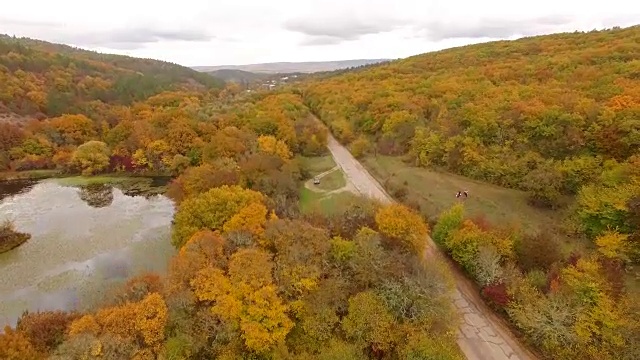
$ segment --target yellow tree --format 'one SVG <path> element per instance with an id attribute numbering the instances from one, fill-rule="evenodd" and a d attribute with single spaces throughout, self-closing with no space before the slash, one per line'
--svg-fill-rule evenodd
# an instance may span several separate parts
<path id="1" fill-rule="evenodd" d="M 243 208 L 223 225 L 223 230 L 228 233 L 235 231 L 243 231 L 252 235 L 259 241 L 264 233 L 268 210 L 267 210 L 266 206 L 261 203 L 252 203 Z"/>
<path id="2" fill-rule="evenodd" d="M 342 321 L 342 328 L 348 337 L 354 340 L 359 344 L 363 346 L 369 346 L 374 350 L 380 350 L 384 351 L 390 349 L 394 340 L 394 319 L 392 315 L 384 305 L 383 300 L 377 295 L 370 291 L 359 293 L 349 299 L 348 314 Z"/>
<path id="3" fill-rule="evenodd" d="M 258 142 L 259 150 L 268 154 L 275 155 L 279 157 L 285 161 L 289 160 L 293 156 L 289 148 L 285 142 L 277 139 L 273 136 L 268 135 L 263 135 L 258 138 Z"/>
<path id="4" fill-rule="evenodd" d="M 599 252 L 606 257 L 612 259 L 622 259 L 626 258 L 626 254 L 628 250 L 628 240 L 629 236 L 626 234 L 621 234 L 617 232 L 613 231 L 606 231 L 595 240 Z"/>
<path id="5" fill-rule="evenodd" d="M 83 175 L 91 175 L 105 170 L 109 166 L 110 158 L 110 151 L 106 144 L 103 142 L 93 140 L 79 146 L 74 153 L 71 160 L 72 164 L 81 169 Z"/>
<path id="6" fill-rule="evenodd" d="M 142 337 L 145 345 L 150 348 L 155 352 L 159 351 L 164 340 L 165 327 L 168 319 L 168 309 L 164 300 L 160 294 L 156 293 L 148 294 L 141 302 L 136 304 L 137 308 L 135 320 L 135 328 Z"/>
<path id="7" fill-rule="evenodd" d="M 264 245 L 275 250 L 275 260 L 278 265 L 275 271 L 276 282 L 281 288 L 282 293 L 289 299 L 297 298 L 316 288 L 323 271 L 331 245 L 326 230 L 314 227 L 304 221 L 278 220 L 269 223 L 265 236 Z"/>
<path id="8" fill-rule="evenodd" d="M 574 327 L 575 334 L 583 350 L 592 358 L 613 358 L 623 350 L 625 345 L 623 335 L 620 330 L 626 326 L 627 320 L 624 315 L 623 304 L 615 304 L 607 292 L 608 288 L 607 280 L 603 276 L 600 264 L 594 259 L 580 258 L 575 265 L 570 265 L 561 271 L 561 278 L 572 292 L 580 304 Z"/>
<path id="9" fill-rule="evenodd" d="M 44 354 L 39 354 L 23 333 L 15 331 L 7 325 L 4 329 L 4 334 L 0 334 L 0 358 L 4 360 L 37 360 L 45 358 Z"/>
<path id="10" fill-rule="evenodd" d="M 128 303 L 120 306 L 105 308 L 98 311 L 95 316 L 96 321 L 99 325 L 101 330 L 100 333 L 107 333 L 124 339 L 131 340 L 135 339 L 137 334 L 135 321 L 137 317 L 137 306 L 133 303 Z"/>
<path id="11" fill-rule="evenodd" d="M 240 318 L 240 327 L 242 331 L 242 336 L 245 341 L 246 346 L 257 353 L 265 353 L 274 347 L 278 344 L 283 342 L 289 332 L 293 327 L 293 323 L 286 314 L 288 308 L 277 295 L 275 286 L 269 285 L 263 287 L 252 293 L 248 294 L 245 299 L 245 309 Z"/>
<path id="12" fill-rule="evenodd" d="M 145 152 L 146 165 L 152 169 L 157 170 L 163 170 L 168 167 L 171 163 L 172 158 L 172 154 L 169 144 L 163 140 L 155 140 L 147 144 Z"/>
<path id="13" fill-rule="evenodd" d="M 428 226 L 418 214 L 405 206 L 398 204 L 393 204 L 381 208 L 376 214 L 375 218 L 378 229 L 384 235 L 403 244 L 403 245 L 419 254 L 426 248 L 426 237 L 429 232 Z"/>
<path id="14" fill-rule="evenodd" d="M 257 353 L 265 353 L 282 343 L 293 326 L 292 322 L 286 314 L 288 308 L 277 295 L 271 273 L 274 265 L 270 254 L 261 250 L 253 249 L 244 249 L 237 252 L 231 257 L 227 277 L 222 270 L 210 267 L 201 270 L 191 282 L 194 293 L 199 301 L 209 304 L 211 311 L 226 322 L 239 330 L 247 348 Z"/>
<path id="15" fill-rule="evenodd" d="M 182 247 L 187 240 L 195 233 L 200 230 L 206 229 L 215 230 L 222 230 L 225 223 L 231 219 L 243 209 L 252 203 L 264 203 L 264 197 L 261 193 L 238 186 L 224 186 L 212 189 L 196 197 L 192 197 L 187 199 L 182 202 L 175 216 L 172 238 L 172 243 L 178 248 Z"/>
<path id="16" fill-rule="evenodd" d="M 90 119 L 83 115 L 63 115 L 59 117 L 49 120 L 49 125 L 58 133 L 61 138 L 60 140 L 65 144 L 72 145 L 79 145 L 94 138 L 97 134 L 93 123 Z M 55 141 L 59 139 L 52 139 Z"/>
<path id="17" fill-rule="evenodd" d="M 225 240 L 220 234 L 207 230 L 202 230 L 195 233 L 179 251 L 177 255 L 172 258 L 170 267 L 169 278 L 170 291 L 178 291 L 187 288 L 190 282 L 200 270 L 209 266 L 213 266 L 219 268 L 226 268 L 227 263 L 227 259 L 224 252 Z"/>
<path id="18" fill-rule="evenodd" d="M 273 279 L 272 273 L 274 266 L 271 254 L 265 251 L 256 249 L 242 249 L 233 254 L 230 259 L 228 274 L 231 280 L 234 285 L 248 286 L 252 289 L 255 290 L 272 283 Z"/>
<path id="19" fill-rule="evenodd" d="M 96 336 L 100 333 L 100 326 L 93 315 L 87 314 L 76 320 L 71 323 L 68 328 L 68 333 L 70 337 L 76 336 L 82 334 L 90 334 Z"/>

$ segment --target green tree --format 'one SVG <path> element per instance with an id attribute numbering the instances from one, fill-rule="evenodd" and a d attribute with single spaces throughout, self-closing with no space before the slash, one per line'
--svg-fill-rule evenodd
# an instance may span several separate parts
<path id="1" fill-rule="evenodd" d="M 189 198 L 182 202 L 175 216 L 172 237 L 172 244 L 177 248 L 181 248 L 191 236 L 198 231 L 206 229 L 213 230 L 222 230 L 225 223 L 247 206 L 252 203 L 263 203 L 264 197 L 261 193 L 237 186 L 225 186 L 211 189 L 201 195 Z"/>
<path id="2" fill-rule="evenodd" d="M 464 209 L 463 204 L 457 203 L 445 212 L 441 213 L 436 224 L 433 229 L 432 236 L 433 240 L 440 245 L 444 245 L 445 242 L 453 232 L 459 229 L 462 225 L 464 213 Z"/>
<path id="3" fill-rule="evenodd" d="M 72 164 L 82 170 L 82 174 L 86 176 L 95 174 L 106 170 L 109 165 L 110 159 L 110 151 L 105 142 L 92 140 L 79 146 L 74 153 L 72 159 Z"/>

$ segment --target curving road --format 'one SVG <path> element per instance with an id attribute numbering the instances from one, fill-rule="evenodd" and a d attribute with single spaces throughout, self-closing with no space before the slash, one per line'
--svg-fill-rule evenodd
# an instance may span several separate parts
<path id="1" fill-rule="evenodd" d="M 533 360 L 537 358 L 523 347 L 502 320 L 495 315 L 483 302 L 470 280 L 453 267 L 451 267 L 456 283 L 456 288 L 453 295 L 453 302 L 463 318 L 459 328 L 457 343 L 467 358 L 471 360 Z M 361 194 L 388 204 L 394 201 L 377 181 L 350 153 L 346 148 L 336 141 L 334 137 L 329 134 L 328 147 L 337 165 L 341 167 L 347 180 Z M 429 236 L 427 239 L 430 251 L 424 256 L 443 256 Z"/>

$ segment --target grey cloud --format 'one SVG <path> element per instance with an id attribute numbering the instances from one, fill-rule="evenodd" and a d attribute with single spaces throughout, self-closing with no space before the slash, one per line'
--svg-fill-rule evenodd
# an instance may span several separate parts
<path id="1" fill-rule="evenodd" d="M 133 28 L 131 29 L 119 29 L 111 31 L 106 31 L 66 34 L 61 34 L 58 40 L 80 46 L 103 47 L 124 50 L 131 50 L 141 48 L 146 44 L 164 41 L 207 41 L 215 38 L 204 30 L 192 29 L 186 29 L 170 30 L 146 28 Z"/>
<path id="2" fill-rule="evenodd" d="M 101 47 L 122 50 L 133 50 L 142 48 L 147 44 L 165 41 L 187 41 L 191 42 L 206 41 L 216 38 L 205 29 L 188 27 L 165 28 L 151 25 L 122 28 L 81 31 L 77 29 L 72 29 L 62 23 L 46 21 L 40 21 L 9 19 L 0 18 L 0 23 L 8 29 L 14 29 L 28 37 L 45 38 L 51 41 L 87 47 Z M 7 31 L 0 28 L 1 32 Z"/>
<path id="3" fill-rule="evenodd" d="M 338 44 L 346 40 L 344 38 L 328 36 L 311 36 L 313 37 L 308 37 L 303 40 L 299 45 L 308 46 L 315 46 L 334 45 Z"/>
<path id="4" fill-rule="evenodd" d="M 3 26 L 12 27 L 39 27 L 58 28 L 62 26 L 62 24 L 54 22 L 48 21 L 36 21 L 19 19 L 15 19 L 3 17 L 0 16 L 0 22 Z M 1 27 L 0 31 L 2 31 Z"/>
<path id="5" fill-rule="evenodd" d="M 392 20 L 363 22 L 357 19 L 342 18 L 320 19 L 300 18 L 286 21 L 283 25 L 286 30 L 300 33 L 307 36 L 301 45 L 322 45 L 337 44 L 346 41 L 351 41 L 356 40 L 365 35 L 382 33 L 391 31 L 397 28 L 398 23 Z"/>
<path id="6" fill-rule="evenodd" d="M 454 24 L 449 24 L 438 21 L 433 21 L 417 27 L 419 33 L 434 41 L 439 41 L 448 39 L 465 38 L 507 38 L 516 35 L 521 35 L 526 36 L 555 31 L 560 27 L 571 23 L 571 18 L 562 16 L 555 16 L 521 20 L 501 19 L 485 19 L 479 22 L 462 24 L 458 23 Z"/>

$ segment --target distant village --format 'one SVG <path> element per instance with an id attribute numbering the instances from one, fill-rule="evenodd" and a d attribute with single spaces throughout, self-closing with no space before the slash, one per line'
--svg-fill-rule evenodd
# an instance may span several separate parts
<path id="1" fill-rule="evenodd" d="M 285 84 L 291 79 L 294 79 L 298 77 L 298 75 L 293 75 L 289 76 L 284 76 L 279 79 L 276 79 L 268 80 L 262 83 L 261 86 L 262 89 L 273 90 L 276 86 L 280 85 Z"/>

